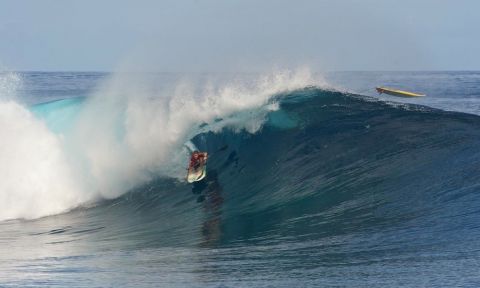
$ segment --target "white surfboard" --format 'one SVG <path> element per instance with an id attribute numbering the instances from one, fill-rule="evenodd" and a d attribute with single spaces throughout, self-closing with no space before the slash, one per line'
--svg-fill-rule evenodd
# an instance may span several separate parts
<path id="1" fill-rule="evenodd" d="M 188 170 L 187 177 L 187 182 L 190 183 L 200 181 L 205 178 L 206 174 L 206 162 L 205 162 L 196 169 L 192 167 L 191 166 Z"/>

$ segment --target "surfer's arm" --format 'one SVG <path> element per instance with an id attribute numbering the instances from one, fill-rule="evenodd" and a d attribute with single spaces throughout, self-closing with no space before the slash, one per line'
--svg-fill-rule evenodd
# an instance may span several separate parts
<path id="1" fill-rule="evenodd" d="M 204 152 L 200 153 L 199 154 L 198 160 L 197 164 L 201 164 L 202 165 L 206 163 L 207 159 L 207 154 Z"/>

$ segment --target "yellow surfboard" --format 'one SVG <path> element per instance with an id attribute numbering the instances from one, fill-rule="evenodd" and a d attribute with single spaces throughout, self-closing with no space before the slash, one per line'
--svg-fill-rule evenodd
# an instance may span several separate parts
<path id="1" fill-rule="evenodd" d="M 376 87 L 377 92 L 380 94 L 384 93 L 389 95 L 401 97 L 422 97 L 426 96 L 425 94 L 421 94 L 405 91 L 394 89 L 383 87 Z"/>

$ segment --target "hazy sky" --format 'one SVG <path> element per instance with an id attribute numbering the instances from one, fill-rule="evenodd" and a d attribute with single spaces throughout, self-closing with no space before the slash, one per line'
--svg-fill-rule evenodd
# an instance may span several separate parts
<path id="1" fill-rule="evenodd" d="M 202 71 L 259 71 L 273 66 L 282 67 L 308 66 L 315 70 L 480 70 L 480 1 L 476 0 L 294 0 L 185 0 L 159 1 L 80 0 L 76 1 L 58 0 L 0 0 L 0 69 L 17 70 L 63 70 L 112 71 L 126 61 L 150 70 L 195 72 Z"/>

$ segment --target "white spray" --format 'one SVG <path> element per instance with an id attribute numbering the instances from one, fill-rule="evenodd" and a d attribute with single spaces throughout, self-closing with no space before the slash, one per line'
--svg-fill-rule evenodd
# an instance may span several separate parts
<path id="1" fill-rule="evenodd" d="M 200 85 L 195 85 L 188 81 L 178 81 L 159 89 L 158 78 L 140 74 L 122 73 L 114 74 L 86 102 L 74 126 L 70 131 L 57 135 L 49 131 L 41 119 L 37 119 L 25 108 L 5 95 L 0 99 L 0 175 L 7 176 L 0 183 L 0 220 L 15 218 L 34 218 L 59 213 L 101 198 L 114 198 L 158 176 L 183 178 L 187 156 L 183 147 L 186 142 L 201 131 L 200 124 L 207 123 L 203 130 L 217 131 L 226 126 L 239 130 L 244 129 L 254 134 L 261 128 L 268 111 L 279 108 L 276 104 L 271 102 L 271 97 L 282 91 L 298 89 L 311 85 L 322 85 L 305 69 L 294 72 L 283 71 L 259 77 L 254 81 L 242 81 L 237 79 L 224 85 L 212 80 Z M 0 93 L 11 94 L 11 86 L 1 84 Z M 8 83 L 15 81 L 7 79 Z M 225 119 L 219 122 L 215 119 Z"/>
<path id="2" fill-rule="evenodd" d="M 33 116 L 31 112 L 15 101 L 15 88 L 20 82 L 19 76 L 11 73 L 2 73 L 0 77 L 0 173 L 1 177 L 0 184 L 0 220 L 15 218 L 33 218 L 62 212 L 87 201 L 91 195 L 88 195 L 76 178 L 67 162 L 64 154 L 62 138 L 50 132 L 44 124 Z"/>

